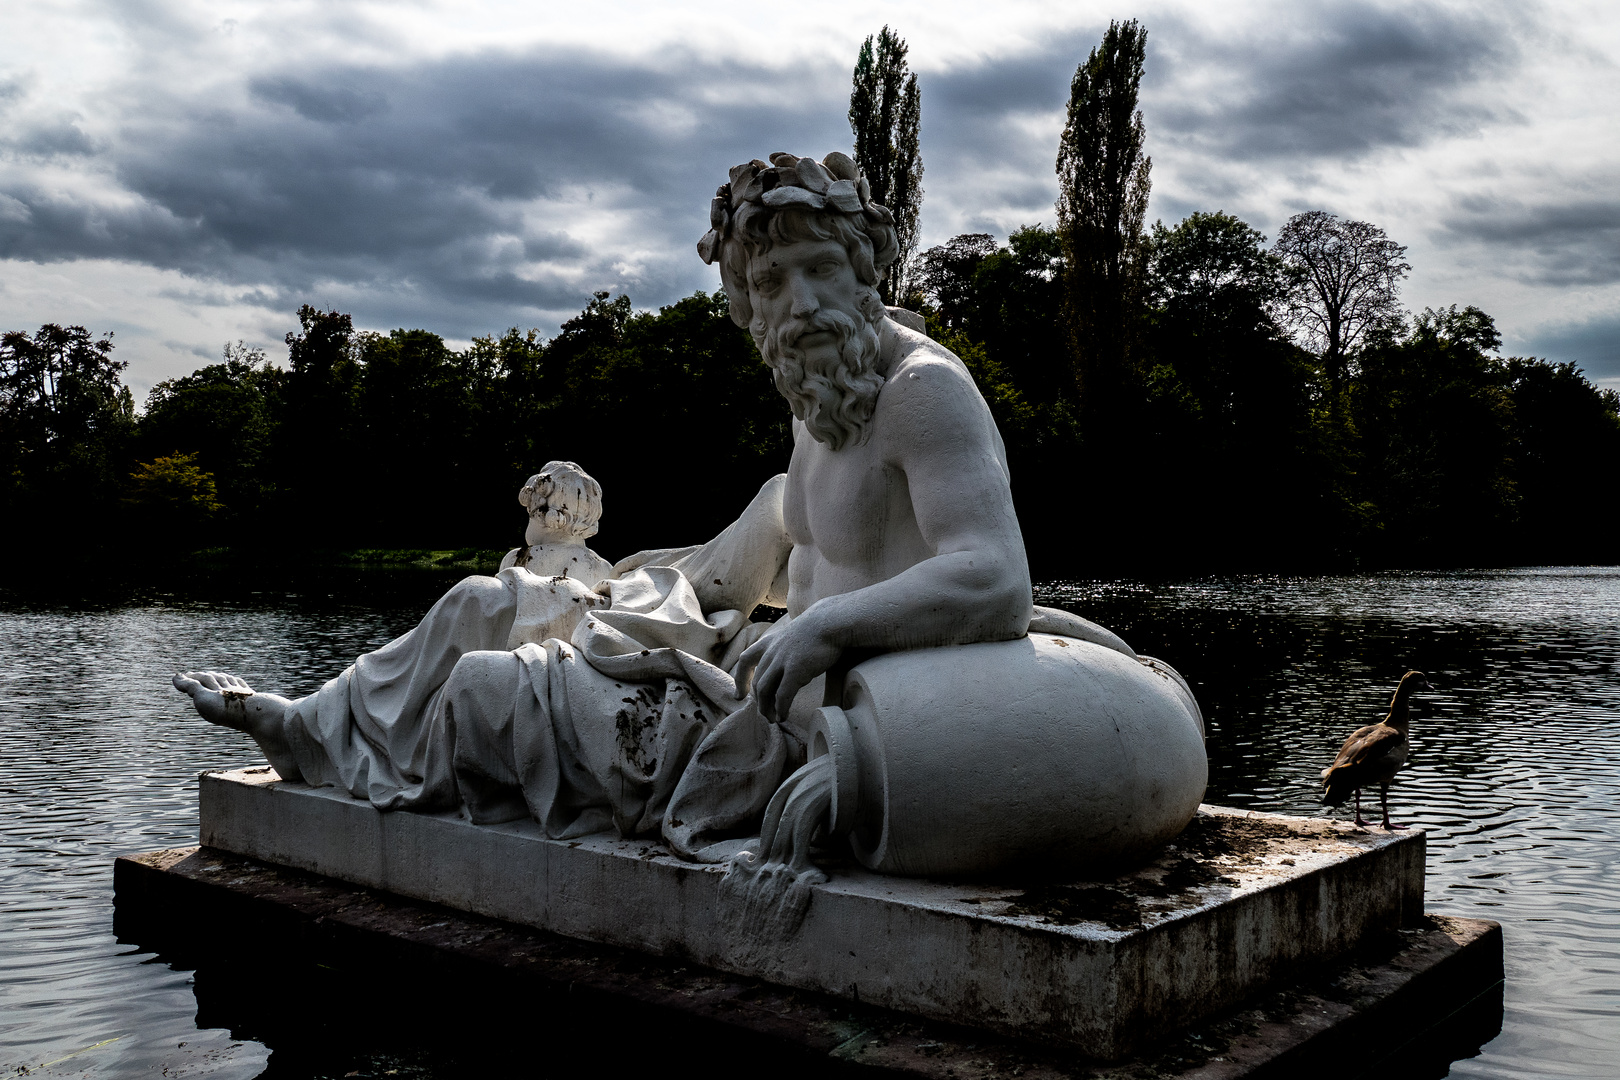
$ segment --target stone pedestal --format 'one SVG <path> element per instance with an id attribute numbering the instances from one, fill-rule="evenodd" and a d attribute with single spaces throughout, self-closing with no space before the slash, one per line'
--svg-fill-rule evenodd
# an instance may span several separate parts
<path id="1" fill-rule="evenodd" d="M 208 847 L 579 939 L 623 947 L 902 1012 L 1071 1046 L 1092 1058 L 1119 1059 L 1168 1032 L 1237 1005 L 1267 985 L 1343 956 L 1371 938 L 1416 922 L 1422 915 L 1424 834 L 1358 830 L 1341 824 L 1204 807 L 1186 833 L 1150 863 L 1093 880 L 1029 884 L 925 881 L 873 874 L 852 866 L 830 865 L 831 881 L 817 887 L 799 932 L 782 940 L 762 940 L 737 933 L 721 897 L 722 868 L 681 862 L 657 844 L 597 837 L 568 842 L 548 841 L 530 821 L 477 827 L 455 815 L 383 814 L 341 792 L 282 782 L 268 768 L 204 774 L 201 780 L 201 841 Z"/>

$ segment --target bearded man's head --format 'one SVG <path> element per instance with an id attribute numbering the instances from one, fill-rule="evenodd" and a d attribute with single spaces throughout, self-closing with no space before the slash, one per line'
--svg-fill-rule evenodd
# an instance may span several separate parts
<path id="1" fill-rule="evenodd" d="M 900 250 L 890 210 L 871 200 L 869 185 L 850 158 L 835 151 L 820 162 L 783 153 L 773 154 L 769 165 L 757 159 L 731 169 L 731 182 L 721 187 L 711 205 L 711 229 L 697 246 L 706 264 L 718 262 L 733 321 L 750 330 L 782 393 L 812 436 L 834 450 L 863 441 L 884 378 L 876 370 L 879 358 L 879 327 L 887 312 L 876 289 Z M 852 312 L 823 306 L 808 316 L 772 326 L 750 292 L 749 263 L 780 246 L 828 241 L 840 244 L 864 290 Z M 801 336 L 826 330 L 836 336 L 836 349 L 804 350 L 796 346 Z"/>

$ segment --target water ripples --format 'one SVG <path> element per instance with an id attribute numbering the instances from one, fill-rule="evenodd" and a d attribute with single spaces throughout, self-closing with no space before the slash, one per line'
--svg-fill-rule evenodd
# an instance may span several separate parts
<path id="1" fill-rule="evenodd" d="M 1193 684 L 1209 721 L 1210 801 L 1295 814 L 1319 814 L 1319 773 L 1351 729 L 1382 716 L 1396 679 L 1410 666 L 1427 672 L 1437 691 L 1422 696 L 1413 727 L 1413 757 L 1390 796 L 1394 819 L 1428 826 L 1430 911 L 1499 920 L 1506 929 L 1508 980 L 1503 1032 L 1478 1058 L 1454 1064 L 1452 1075 L 1470 1077 L 1611 1076 L 1620 1060 L 1620 569 L 1543 568 L 1489 573 L 1393 574 L 1343 578 L 1252 578 L 1171 583 L 1069 582 L 1042 586 L 1038 600 L 1085 614 L 1175 665 Z M 196 771 L 254 761 L 259 755 L 245 737 L 200 723 L 166 681 L 177 666 L 238 671 L 256 686 L 297 694 L 312 691 L 358 654 L 407 629 L 428 605 L 421 589 L 409 596 L 269 596 L 198 600 L 148 598 L 90 608 L 18 605 L 0 608 L 0 1048 L 0 1071 L 57 1061 L 39 1074 L 119 1076 L 167 1068 L 170 1075 L 255 1076 L 264 1068 L 267 1048 L 198 1026 L 191 976 L 114 941 L 110 870 L 116 855 L 196 843 Z"/>
<path id="2" fill-rule="evenodd" d="M 388 606 L 327 611 L 274 598 L 246 604 L 147 605 L 91 611 L 43 607 L 0 609 L 0 918 L 0 1072 L 29 1068 L 35 1075 L 120 1076 L 160 1071 L 165 1075 L 255 1076 L 263 1071 L 269 1051 L 255 1043 L 234 1041 L 225 1030 L 198 1030 L 191 975 L 116 943 L 112 926 L 112 863 L 118 855 L 196 843 L 196 772 L 247 763 L 260 756 L 247 737 L 201 723 L 167 681 L 176 667 L 204 665 L 239 671 L 260 685 L 308 693 L 352 658 L 408 627 L 417 614 Z"/>
<path id="3" fill-rule="evenodd" d="M 1473 1077 L 1614 1076 L 1620 1069 L 1620 568 L 1551 568 L 1513 571 L 1320 579 L 1252 579 L 1149 585 L 1108 582 L 1055 584 L 1041 589 L 1040 601 L 1075 610 L 1117 630 L 1139 650 L 1166 657 L 1192 681 L 1208 719 L 1212 801 L 1295 814 L 1319 814 L 1320 773 L 1351 729 L 1383 716 L 1395 683 L 1407 668 L 1424 669 L 1437 691 L 1421 695 L 1412 729 L 1412 758 L 1390 793 L 1393 819 L 1428 826 L 1428 910 L 1501 921 L 1506 929 L 1507 988 L 1503 1033 L 1476 1059 L 1455 1064 L 1451 1075 Z M 1363 802 L 1376 813 L 1377 793 Z"/>

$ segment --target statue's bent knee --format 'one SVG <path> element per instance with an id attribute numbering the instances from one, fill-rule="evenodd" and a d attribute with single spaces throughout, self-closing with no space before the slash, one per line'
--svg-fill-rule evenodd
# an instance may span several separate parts
<path id="1" fill-rule="evenodd" d="M 920 875 L 985 873 L 1021 865 L 1057 872 L 1145 852 L 1177 835 L 1198 810 L 1208 780 L 1200 717 L 1177 676 L 1108 648 L 1070 638 L 1035 633 L 1024 639 L 885 654 L 854 667 L 846 678 L 841 707 L 823 708 L 812 725 L 810 753 L 833 756 L 832 832 L 847 832 L 855 856 L 879 872 Z"/>

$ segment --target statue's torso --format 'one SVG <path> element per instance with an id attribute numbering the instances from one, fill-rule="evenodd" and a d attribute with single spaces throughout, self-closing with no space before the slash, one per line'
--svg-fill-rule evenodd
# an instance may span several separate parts
<path id="1" fill-rule="evenodd" d="M 877 402 L 866 442 L 834 451 L 811 436 L 801 422 L 794 422 L 795 442 L 784 497 L 784 523 L 794 547 L 789 563 L 788 611 L 795 616 L 821 598 L 853 591 L 891 578 L 935 554 L 918 527 L 911 491 L 901 462 L 904 448 L 894 446 L 890 437 L 894 425 L 885 421 L 896 400 L 887 383 Z M 907 376 L 909 364 L 921 354 L 914 348 L 898 359 L 889 373 L 890 382 Z M 983 418 L 998 457 L 1005 457 L 987 409 Z"/>

